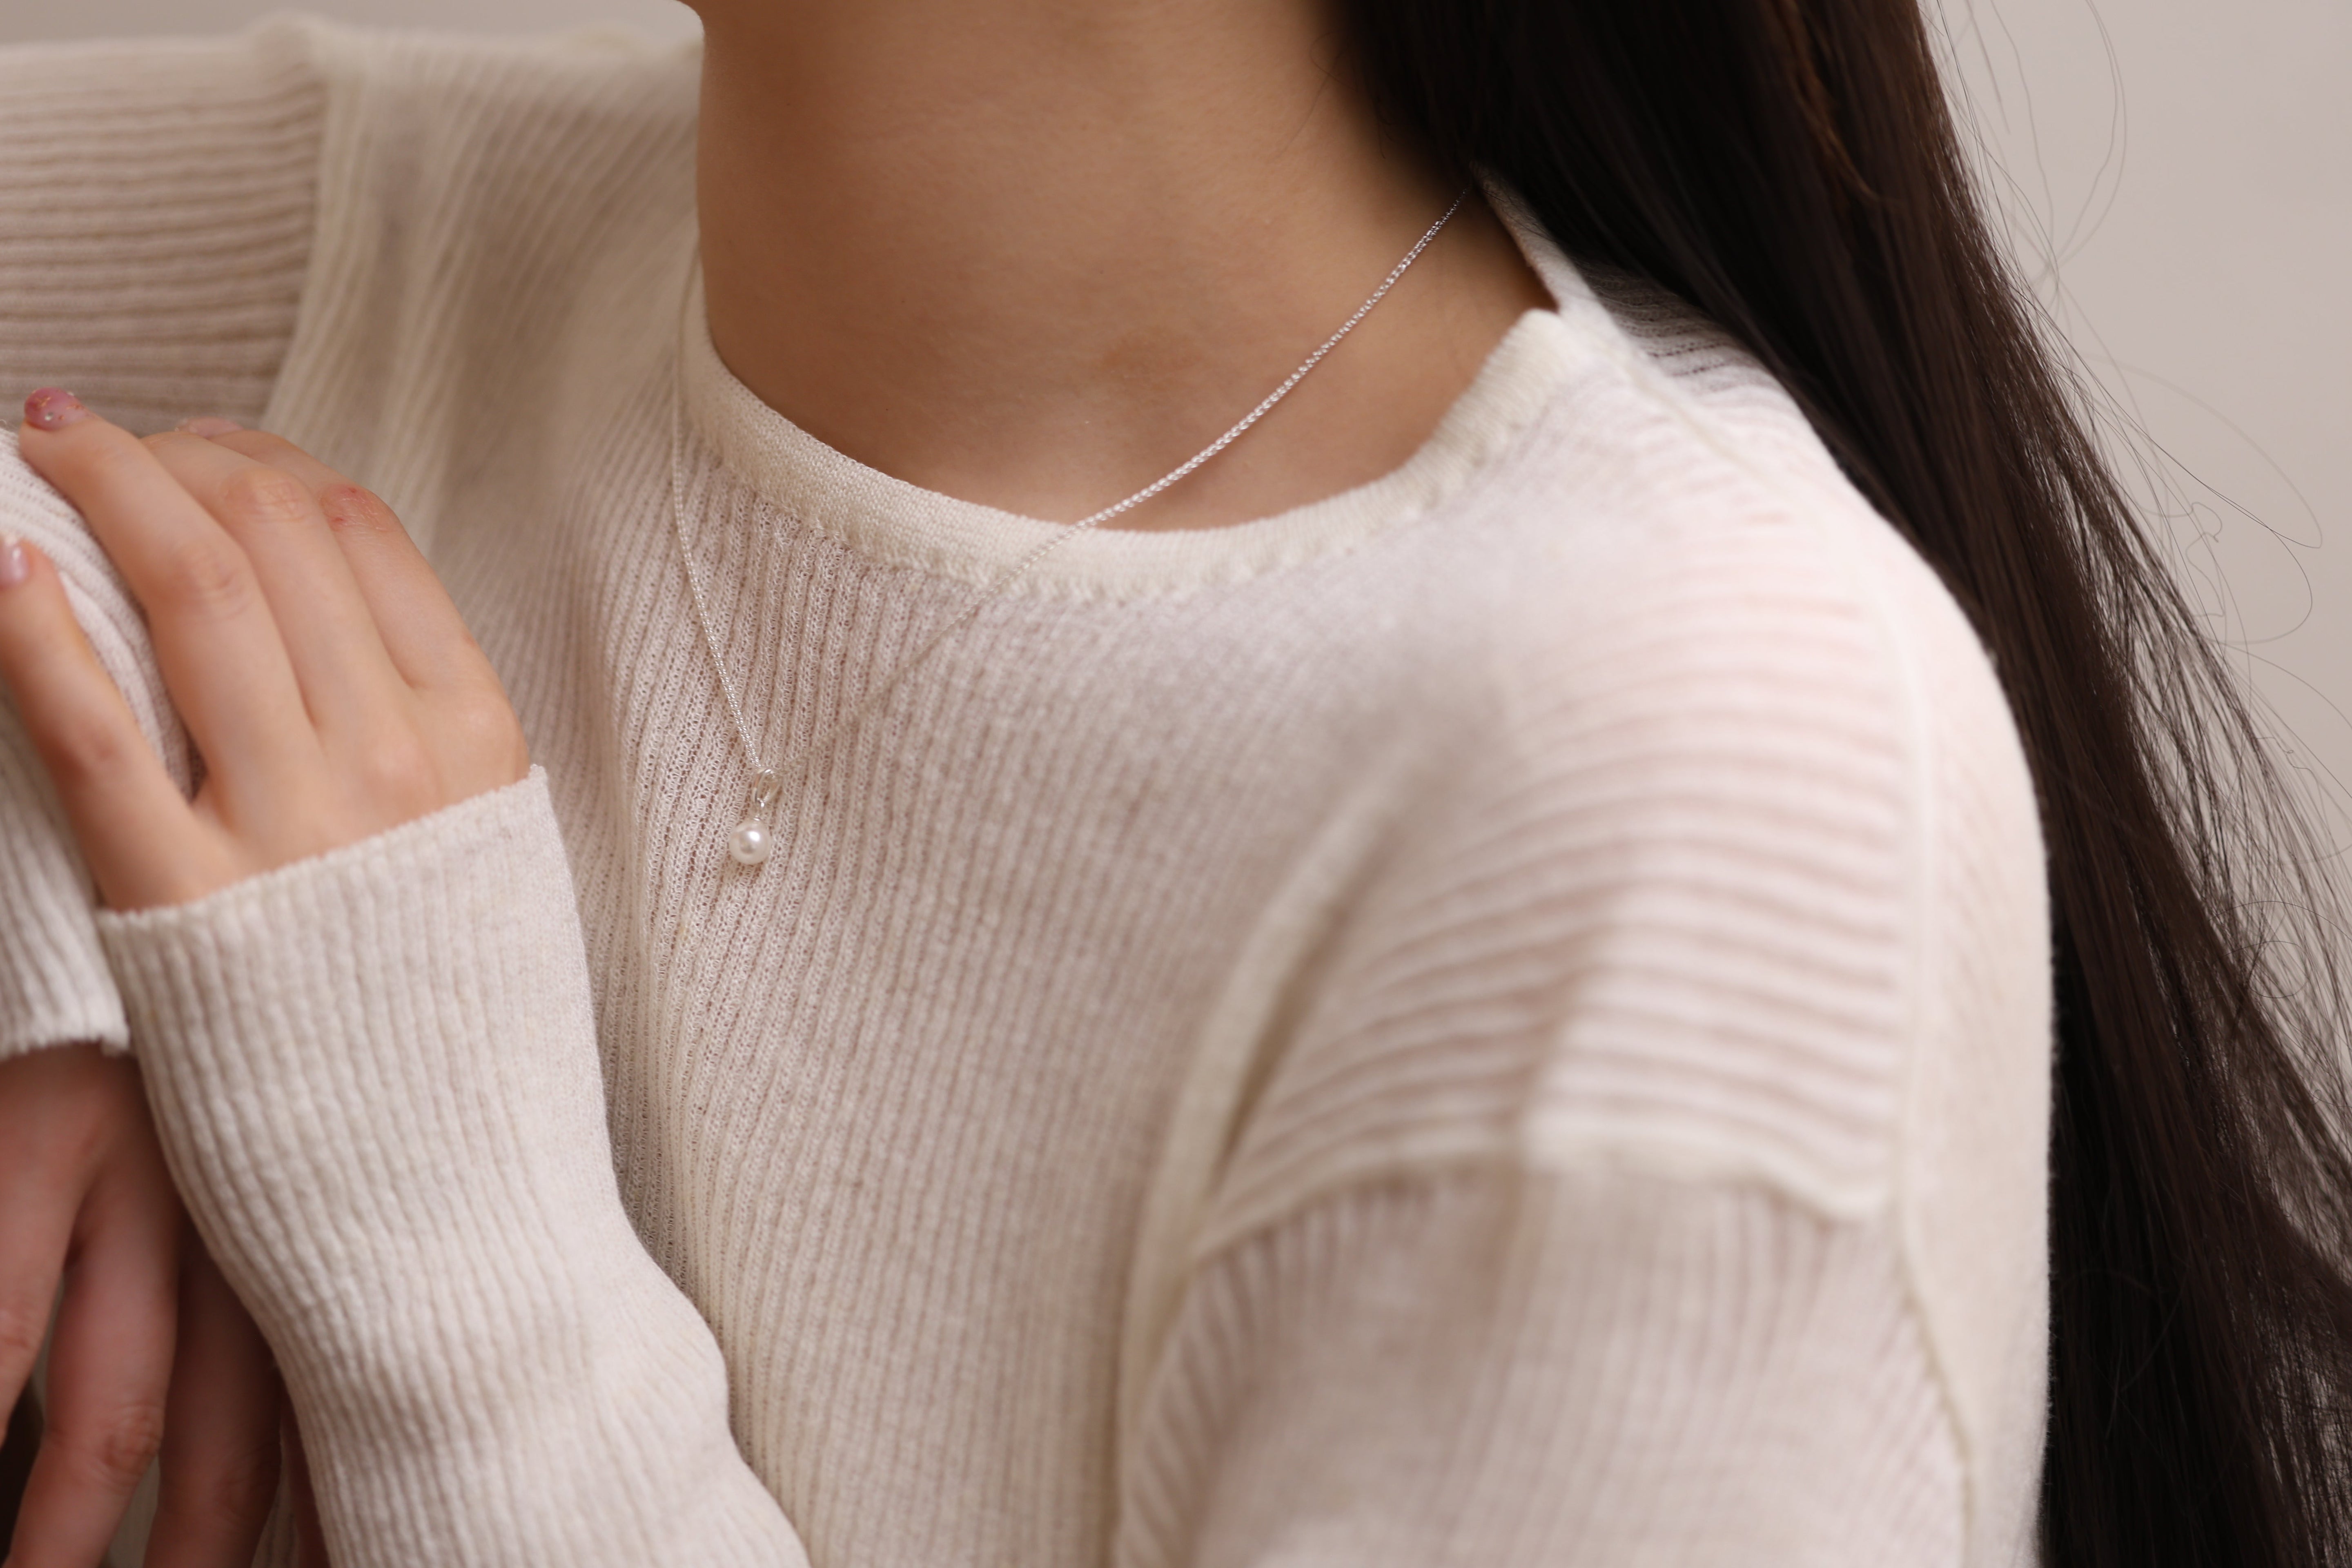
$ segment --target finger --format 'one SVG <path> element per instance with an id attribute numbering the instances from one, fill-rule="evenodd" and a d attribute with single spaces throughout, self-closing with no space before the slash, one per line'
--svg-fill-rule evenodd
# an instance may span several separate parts
<path id="1" fill-rule="evenodd" d="M 10 1173 L 12 1180 L 0 1181 L 0 1415 L 15 1408 L 22 1397 L 47 1331 L 80 1191 L 63 1193 L 26 1173 Z M 17 1136 L 22 1130 L 10 1128 L 5 1135 Z"/>
<path id="2" fill-rule="evenodd" d="M 314 765 L 319 747 L 282 638 L 244 552 L 138 439 L 60 394 L 43 392 L 30 399 L 19 442 L 24 458 L 79 508 L 145 610 L 166 687 L 213 773 L 234 795 L 251 778 Z"/>
<path id="3" fill-rule="evenodd" d="M 310 487 L 348 560 L 392 661 L 411 686 L 420 690 L 459 691 L 497 685 L 495 675 L 439 579 L 390 508 L 382 500 L 282 438 L 263 432 L 242 430 L 213 437 L 212 442 L 296 476 Z"/>
<path id="4" fill-rule="evenodd" d="M 375 621 L 309 484 L 296 476 L 194 435 L 170 433 L 147 438 L 146 445 L 161 466 L 211 513 L 248 560 L 282 638 L 312 721 L 323 731 L 362 721 L 409 694 L 377 631 Z"/>
<path id="5" fill-rule="evenodd" d="M 119 909 L 173 900 L 204 882 L 203 845 L 193 814 L 82 633 L 52 563 L 27 543 L 0 539 L 0 681 L 14 698 L 24 729 L 54 781 L 69 823 L 105 901 Z"/>
<path id="6" fill-rule="evenodd" d="M 180 1219 L 171 1206 L 139 1196 L 154 1189 L 151 1183 L 102 1184 L 91 1192 L 66 1276 L 65 1296 L 50 1346 L 44 1440 L 27 1481 L 8 1561 L 9 1568 L 88 1568 L 100 1560 L 160 1444 L 173 1350 Z"/>
<path id="7" fill-rule="evenodd" d="M 93 1119 L 79 1113 L 106 1097 L 89 1092 L 93 1083 L 136 1090 L 122 1079 L 136 1069 L 105 1058 L 96 1045 L 76 1044 L 34 1051 L 0 1063 L 0 1410 L 13 1408 L 20 1400 L 47 1333 L 74 1226 L 104 1143 L 89 1131 Z"/>
<path id="8" fill-rule="evenodd" d="M 273 1359 L 257 1329 L 200 1244 L 188 1241 L 182 1275 L 177 1343 L 167 1404 L 161 1462 L 160 1500 L 144 1562 L 147 1568 L 248 1568 L 276 1497 L 280 1469 L 279 1386 Z"/>

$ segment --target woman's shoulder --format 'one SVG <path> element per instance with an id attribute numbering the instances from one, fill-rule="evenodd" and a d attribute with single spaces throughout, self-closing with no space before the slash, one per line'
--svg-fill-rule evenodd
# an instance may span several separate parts
<path id="1" fill-rule="evenodd" d="M 308 249 L 326 90 L 304 42 L 295 30 L 278 24 L 227 37 L 89 40 L 0 47 L 0 376 L 20 394 L 44 383 L 65 384 L 134 428 L 165 426 L 191 412 L 257 416 L 291 328 Z"/>
<path id="2" fill-rule="evenodd" d="M 320 152 L 317 221 L 303 310 L 268 416 L 273 428 L 401 501 L 404 518 L 430 533 L 446 477 L 476 458 L 452 448 L 489 428 L 417 417 L 415 410 L 497 402 L 507 429 L 553 416 L 584 345 L 649 342 L 674 329 L 677 267 L 690 252 L 699 45 L 655 43 L 612 28 L 523 39 L 354 30 L 299 22 L 327 88 L 328 106 Z"/>
<path id="3" fill-rule="evenodd" d="M 2053 1016 L 2045 855 L 2036 784 L 1996 664 L 1951 588 L 1846 477 L 1787 390 L 1718 328 L 1664 291 L 1595 271 L 1587 329 L 1621 364 L 1611 397 L 1630 433 L 1631 546 L 1572 673 L 1531 658 L 1520 677 L 1577 715 L 1572 727 L 1528 726 L 1511 744 L 1556 811 L 1574 797 L 1620 867 L 1584 959 L 1589 973 L 1545 1055 L 1525 1124 L 1530 1157 L 1556 1166 L 1687 1160 L 1695 1173 L 1769 1184 L 1824 1215 L 1878 1216 L 1895 1231 L 1903 1272 L 1965 1443 L 2029 1497 L 2044 1384 L 2047 1156 Z"/>
<path id="4" fill-rule="evenodd" d="M 450 265 L 454 250 L 546 259 L 583 238 L 550 217 L 591 210 L 625 220 L 642 186 L 671 186 L 689 179 L 700 54 L 698 41 L 662 43 L 614 26 L 520 37 L 352 28 L 297 17 L 274 24 L 299 41 L 324 84 L 328 105 L 320 153 L 320 229 L 373 229 L 385 243 L 430 244 L 437 254 L 409 257 L 440 285 L 464 273 Z"/>
<path id="5" fill-rule="evenodd" d="M 611 27 L 524 39 L 357 29 L 303 16 L 277 16 L 236 34 L 207 37 L 101 39 L 0 47 L 0 374 L 24 387 L 58 382 L 135 428 L 163 427 L 193 410 L 251 420 L 291 412 L 272 399 L 288 362 L 374 356 L 358 374 L 368 377 L 427 321 L 479 324 L 512 319 L 530 293 L 610 228 L 690 202 L 698 45 L 656 43 Z"/>
<path id="6" fill-rule="evenodd" d="M 1938 774 L 1939 759 L 1957 753 L 1984 764 L 1967 787 L 2030 799 L 2032 783 L 1997 669 L 1966 612 L 1933 568 L 1851 483 L 1786 390 L 1726 334 L 1663 291 L 1594 269 L 1552 280 L 1560 299 L 1549 400 L 1464 506 L 1476 525 L 1433 547 L 1494 557 L 1492 569 L 1467 572 L 1454 647 L 1477 647 L 1478 668 L 1457 670 L 1455 703 L 1487 715 L 1476 747 L 1494 767 L 1553 774 L 1562 788 L 1594 762 L 1741 784 L 1724 807 L 1750 821 L 1771 801 L 1777 777 L 1799 801 L 1829 805 L 1838 844 L 1856 847 L 1868 822 L 1919 831 L 1957 781 Z M 1461 686 L 1483 694 L 1464 705 Z"/>
<path id="7" fill-rule="evenodd" d="M 1348 995 L 1330 999 L 1285 1074 L 1311 1118 L 1315 1089 L 1402 1049 L 1392 1026 L 1423 1039 L 1433 1078 L 1473 1059 L 1445 1042 L 1476 1034 L 1488 1041 L 1483 1116 L 1492 1148 L 1546 1165 L 1611 1163 L 1769 1185 L 1825 1216 L 1886 1213 L 1968 1108 L 1982 1102 L 1980 1152 L 2016 1164 L 2037 1193 L 2048 1041 L 2046 923 L 2035 791 L 1997 673 L 1967 617 L 1930 568 L 1845 480 L 1785 393 L 1727 340 L 1671 302 L 1605 289 L 1561 294 L 1556 392 L 1461 512 L 1425 542 L 1470 586 L 1426 619 L 1433 660 L 1449 661 L 1428 771 L 1346 933 Z M 1454 1026 L 1433 1027 L 1433 955 L 1444 955 L 1443 997 Z M 1423 1101 L 1449 1119 L 1471 1100 Z"/>
<path id="8" fill-rule="evenodd" d="M 32 162 L 73 141 L 134 142 L 140 124 L 240 115 L 253 135 L 283 134 L 326 94 L 335 114 L 347 121 L 404 117 L 412 133 L 437 127 L 460 137 L 484 121 L 512 132 L 506 153 L 560 163 L 566 150 L 532 127 L 538 118 L 691 121 L 700 53 L 698 41 L 660 41 L 613 25 L 532 36 L 489 36 L 357 26 L 287 13 L 226 35 L 85 39 L 0 47 L 0 113 L 70 107 L 43 137 L 17 138 L 11 159 Z M 170 146 L 124 146 L 126 153 L 162 154 Z"/>
<path id="9" fill-rule="evenodd" d="M 1449 668 L 1432 689 L 1425 762 L 1322 947 L 1229 1158 L 1213 1240 L 1243 1235 L 1328 1194 L 1420 1171 L 1473 1166 L 1570 1184 L 1630 1174 L 1687 1188 L 1769 1194 L 1832 1234 L 1870 1234 L 1890 1248 L 1965 1447 L 1993 1456 L 2031 1453 L 2041 1389 L 2051 1001 L 2042 854 L 2034 787 L 1995 668 L 1962 611 L 1930 568 L 1842 477 L 1780 387 L 1687 311 L 1588 292 L 1562 300 L 1557 390 L 1478 488 L 1421 541 L 1426 647 Z"/>
<path id="10" fill-rule="evenodd" d="M 1953 752 L 1985 760 L 1989 775 L 1970 784 L 2030 797 L 2032 784 L 1998 671 L 1967 612 L 1933 567 L 1853 484 L 1786 389 L 1723 331 L 1662 289 L 1599 268 L 1545 269 L 1560 298 L 1551 395 L 1476 500 L 1503 569 L 1482 574 L 1477 614 L 1493 742 L 1507 752 L 1590 757 L 1590 745 L 1552 746 L 1559 726 L 1601 726 L 1633 755 L 1762 781 L 1782 768 L 1797 769 L 1812 798 L 1866 788 L 1883 801 L 1877 816 L 1920 824 L 1951 780 L 1937 777 L 1937 757 Z"/>
<path id="11" fill-rule="evenodd" d="M 331 86 L 354 97 L 353 112 L 360 117 L 422 115 L 407 126 L 415 133 L 436 129 L 461 139 L 482 124 L 499 125 L 513 135 L 502 149 L 513 157 L 542 159 L 560 166 L 570 149 L 548 136 L 552 125 L 692 123 L 700 61 L 699 40 L 658 40 L 614 25 L 528 36 L 492 36 L 352 26 L 305 16 L 278 17 L 256 32 L 298 41 Z"/>

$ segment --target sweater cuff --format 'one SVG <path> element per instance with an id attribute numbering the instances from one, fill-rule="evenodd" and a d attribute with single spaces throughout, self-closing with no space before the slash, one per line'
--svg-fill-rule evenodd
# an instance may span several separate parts
<path id="1" fill-rule="evenodd" d="M 315 1466 L 336 1562 L 667 1561 L 680 1538 L 678 1510 L 699 1510 L 736 1538 L 791 1535 L 731 1447 L 723 1365 L 700 1318 L 640 1247 L 620 1203 L 607 1138 L 588 976 L 571 878 L 543 773 L 339 850 L 247 880 L 190 905 L 100 917 L 168 1156 L 201 1231 L 278 1354 Z M 503 1539 L 486 1559 L 481 1531 Z"/>

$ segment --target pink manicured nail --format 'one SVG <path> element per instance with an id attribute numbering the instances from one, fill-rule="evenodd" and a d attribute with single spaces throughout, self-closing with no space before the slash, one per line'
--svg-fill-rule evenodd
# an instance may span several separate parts
<path id="1" fill-rule="evenodd" d="M 31 562 L 29 554 L 22 542 L 13 537 L 0 536 L 0 590 L 15 587 L 26 580 L 31 573 Z"/>
<path id="2" fill-rule="evenodd" d="M 223 416 L 205 416 L 184 419 L 174 427 L 180 432 L 206 438 L 243 430 L 247 428 L 236 421 Z"/>
<path id="3" fill-rule="evenodd" d="M 71 392 L 51 387 L 37 390 L 26 398 L 25 407 L 25 423 L 43 430 L 53 431 L 61 429 L 89 416 L 90 413 Z"/>

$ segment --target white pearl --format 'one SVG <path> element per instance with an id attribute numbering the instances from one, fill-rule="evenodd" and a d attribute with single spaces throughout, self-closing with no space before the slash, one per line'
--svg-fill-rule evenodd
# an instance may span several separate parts
<path id="1" fill-rule="evenodd" d="M 746 819 L 734 829 L 729 844 L 729 853 L 736 863 L 748 867 L 759 866 L 769 858 L 772 847 L 769 830 L 756 819 Z"/>

